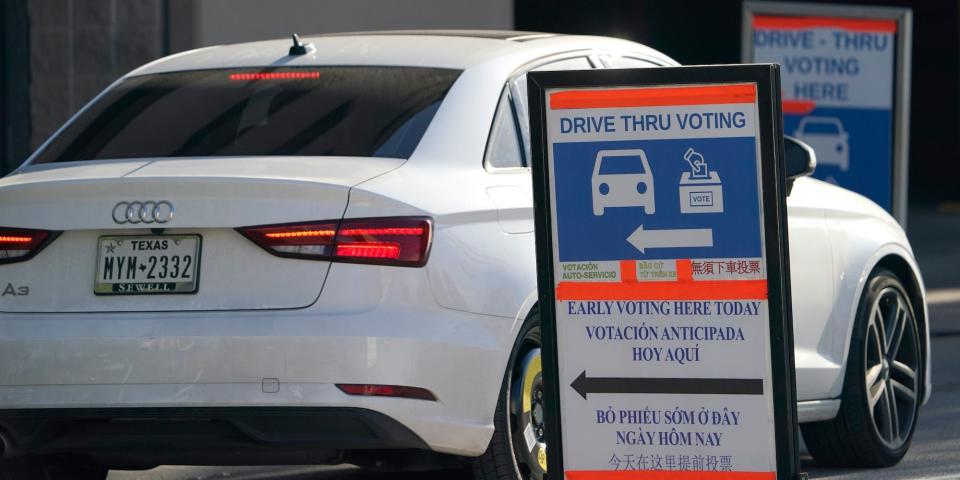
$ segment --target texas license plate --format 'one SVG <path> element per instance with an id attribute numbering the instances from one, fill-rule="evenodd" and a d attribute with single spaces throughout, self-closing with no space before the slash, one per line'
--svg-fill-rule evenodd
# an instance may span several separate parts
<path id="1" fill-rule="evenodd" d="M 105 295 L 129 295 L 152 294 L 195 293 L 198 288 L 198 278 L 201 247 L 201 237 L 197 235 L 148 235 L 144 236 L 104 236 L 99 238 L 97 267 L 94 293 Z"/>

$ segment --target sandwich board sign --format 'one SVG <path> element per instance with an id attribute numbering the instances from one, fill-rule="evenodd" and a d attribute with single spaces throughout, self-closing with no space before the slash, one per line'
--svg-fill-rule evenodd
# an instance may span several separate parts
<path id="1" fill-rule="evenodd" d="M 790 303 L 779 70 L 775 64 L 529 73 L 539 296 L 542 327 L 549 477 L 568 480 L 709 479 L 793 479 L 798 470 L 795 390 Z"/>
<path id="2" fill-rule="evenodd" d="M 839 185 L 868 197 L 893 215 L 902 225 L 906 226 L 910 78 L 912 13 L 908 8 L 747 1 L 743 6 L 742 57 L 743 62 L 767 62 L 780 64 L 782 69 L 784 132 L 809 144 L 816 152 L 818 165 L 814 177 Z"/>

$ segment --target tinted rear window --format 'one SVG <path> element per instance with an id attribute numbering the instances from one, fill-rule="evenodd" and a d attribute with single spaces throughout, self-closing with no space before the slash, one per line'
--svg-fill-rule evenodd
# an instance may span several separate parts
<path id="1" fill-rule="evenodd" d="M 460 72 L 446 69 L 398 67 L 318 67 L 312 68 L 207 70 L 159 74 L 130 78 L 117 85 L 56 138 L 32 163 L 41 163 L 130 158 L 276 155 L 309 156 L 348 156 L 408 158 L 415 149 L 444 97 Z"/>

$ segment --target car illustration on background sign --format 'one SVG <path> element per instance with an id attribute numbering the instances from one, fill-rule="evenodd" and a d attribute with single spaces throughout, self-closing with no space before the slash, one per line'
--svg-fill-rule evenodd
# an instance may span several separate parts
<path id="1" fill-rule="evenodd" d="M 105 479 L 108 468 L 145 469 L 159 464 L 346 463 L 378 469 L 469 466 L 478 480 L 542 480 L 547 470 L 533 210 L 527 72 L 676 66 L 667 55 L 637 43 L 612 38 L 523 32 L 413 31 L 315 35 L 293 45 L 286 39 L 204 48 L 156 60 L 123 76 L 76 115 L 12 174 L 0 179 L 0 277 L 28 294 L 0 295 L 0 430 L 4 455 L 0 479 Z M 919 407 L 929 394 L 927 312 L 922 279 L 904 231 L 882 208 L 860 195 L 798 174 L 787 197 L 799 420 L 815 459 L 876 466 L 898 462 L 910 444 Z M 720 225 L 709 237 L 703 224 L 715 215 L 734 216 L 747 199 L 728 157 L 705 141 L 691 144 L 679 141 L 621 155 L 630 146 L 589 147 L 574 141 L 564 147 L 577 172 L 576 217 L 624 231 L 611 247 L 655 259 L 660 256 L 657 217 L 680 216 L 703 234 L 691 249 L 691 274 L 710 279 L 748 270 L 753 242 L 732 242 Z M 617 262 L 583 262 L 562 273 L 571 279 L 616 277 Z M 586 225 L 572 225 L 573 251 L 598 248 Z M 712 242 L 733 258 L 692 256 Z M 892 335 L 902 331 L 897 345 L 875 341 Z"/>
<path id="2" fill-rule="evenodd" d="M 838 167 L 842 171 L 849 170 L 850 149 L 849 144 L 849 135 L 843 128 L 842 122 L 838 118 L 828 117 L 803 117 L 793 134 L 794 137 L 810 145 L 816 151 L 818 164 Z"/>

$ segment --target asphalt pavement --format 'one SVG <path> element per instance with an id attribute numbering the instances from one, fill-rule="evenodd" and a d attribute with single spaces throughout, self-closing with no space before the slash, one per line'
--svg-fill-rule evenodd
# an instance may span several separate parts
<path id="1" fill-rule="evenodd" d="M 937 214 L 930 211 L 913 211 L 910 216 L 908 233 L 925 278 L 929 298 L 933 360 L 933 394 L 929 403 L 922 407 L 913 443 L 906 457 L 895 467 L 875 470 L 833 469 L 818 468 L 808 455 L 803 454 L 803 469 L 814 479 L 871 480 L 901 479 L 924 480 L 960 479 L 960 273 L 960 241 L 960 214 Z M 185 467 L 169 466 L 142 472 L 112 472 L 108 480 L 209 480 L 216 479 L 251 480 L 471 480 L 467 472 L 453 471 L 398 474 L 367 472 L 348 466 L 328 467 L 299 466 L 281 467 Z"/>

